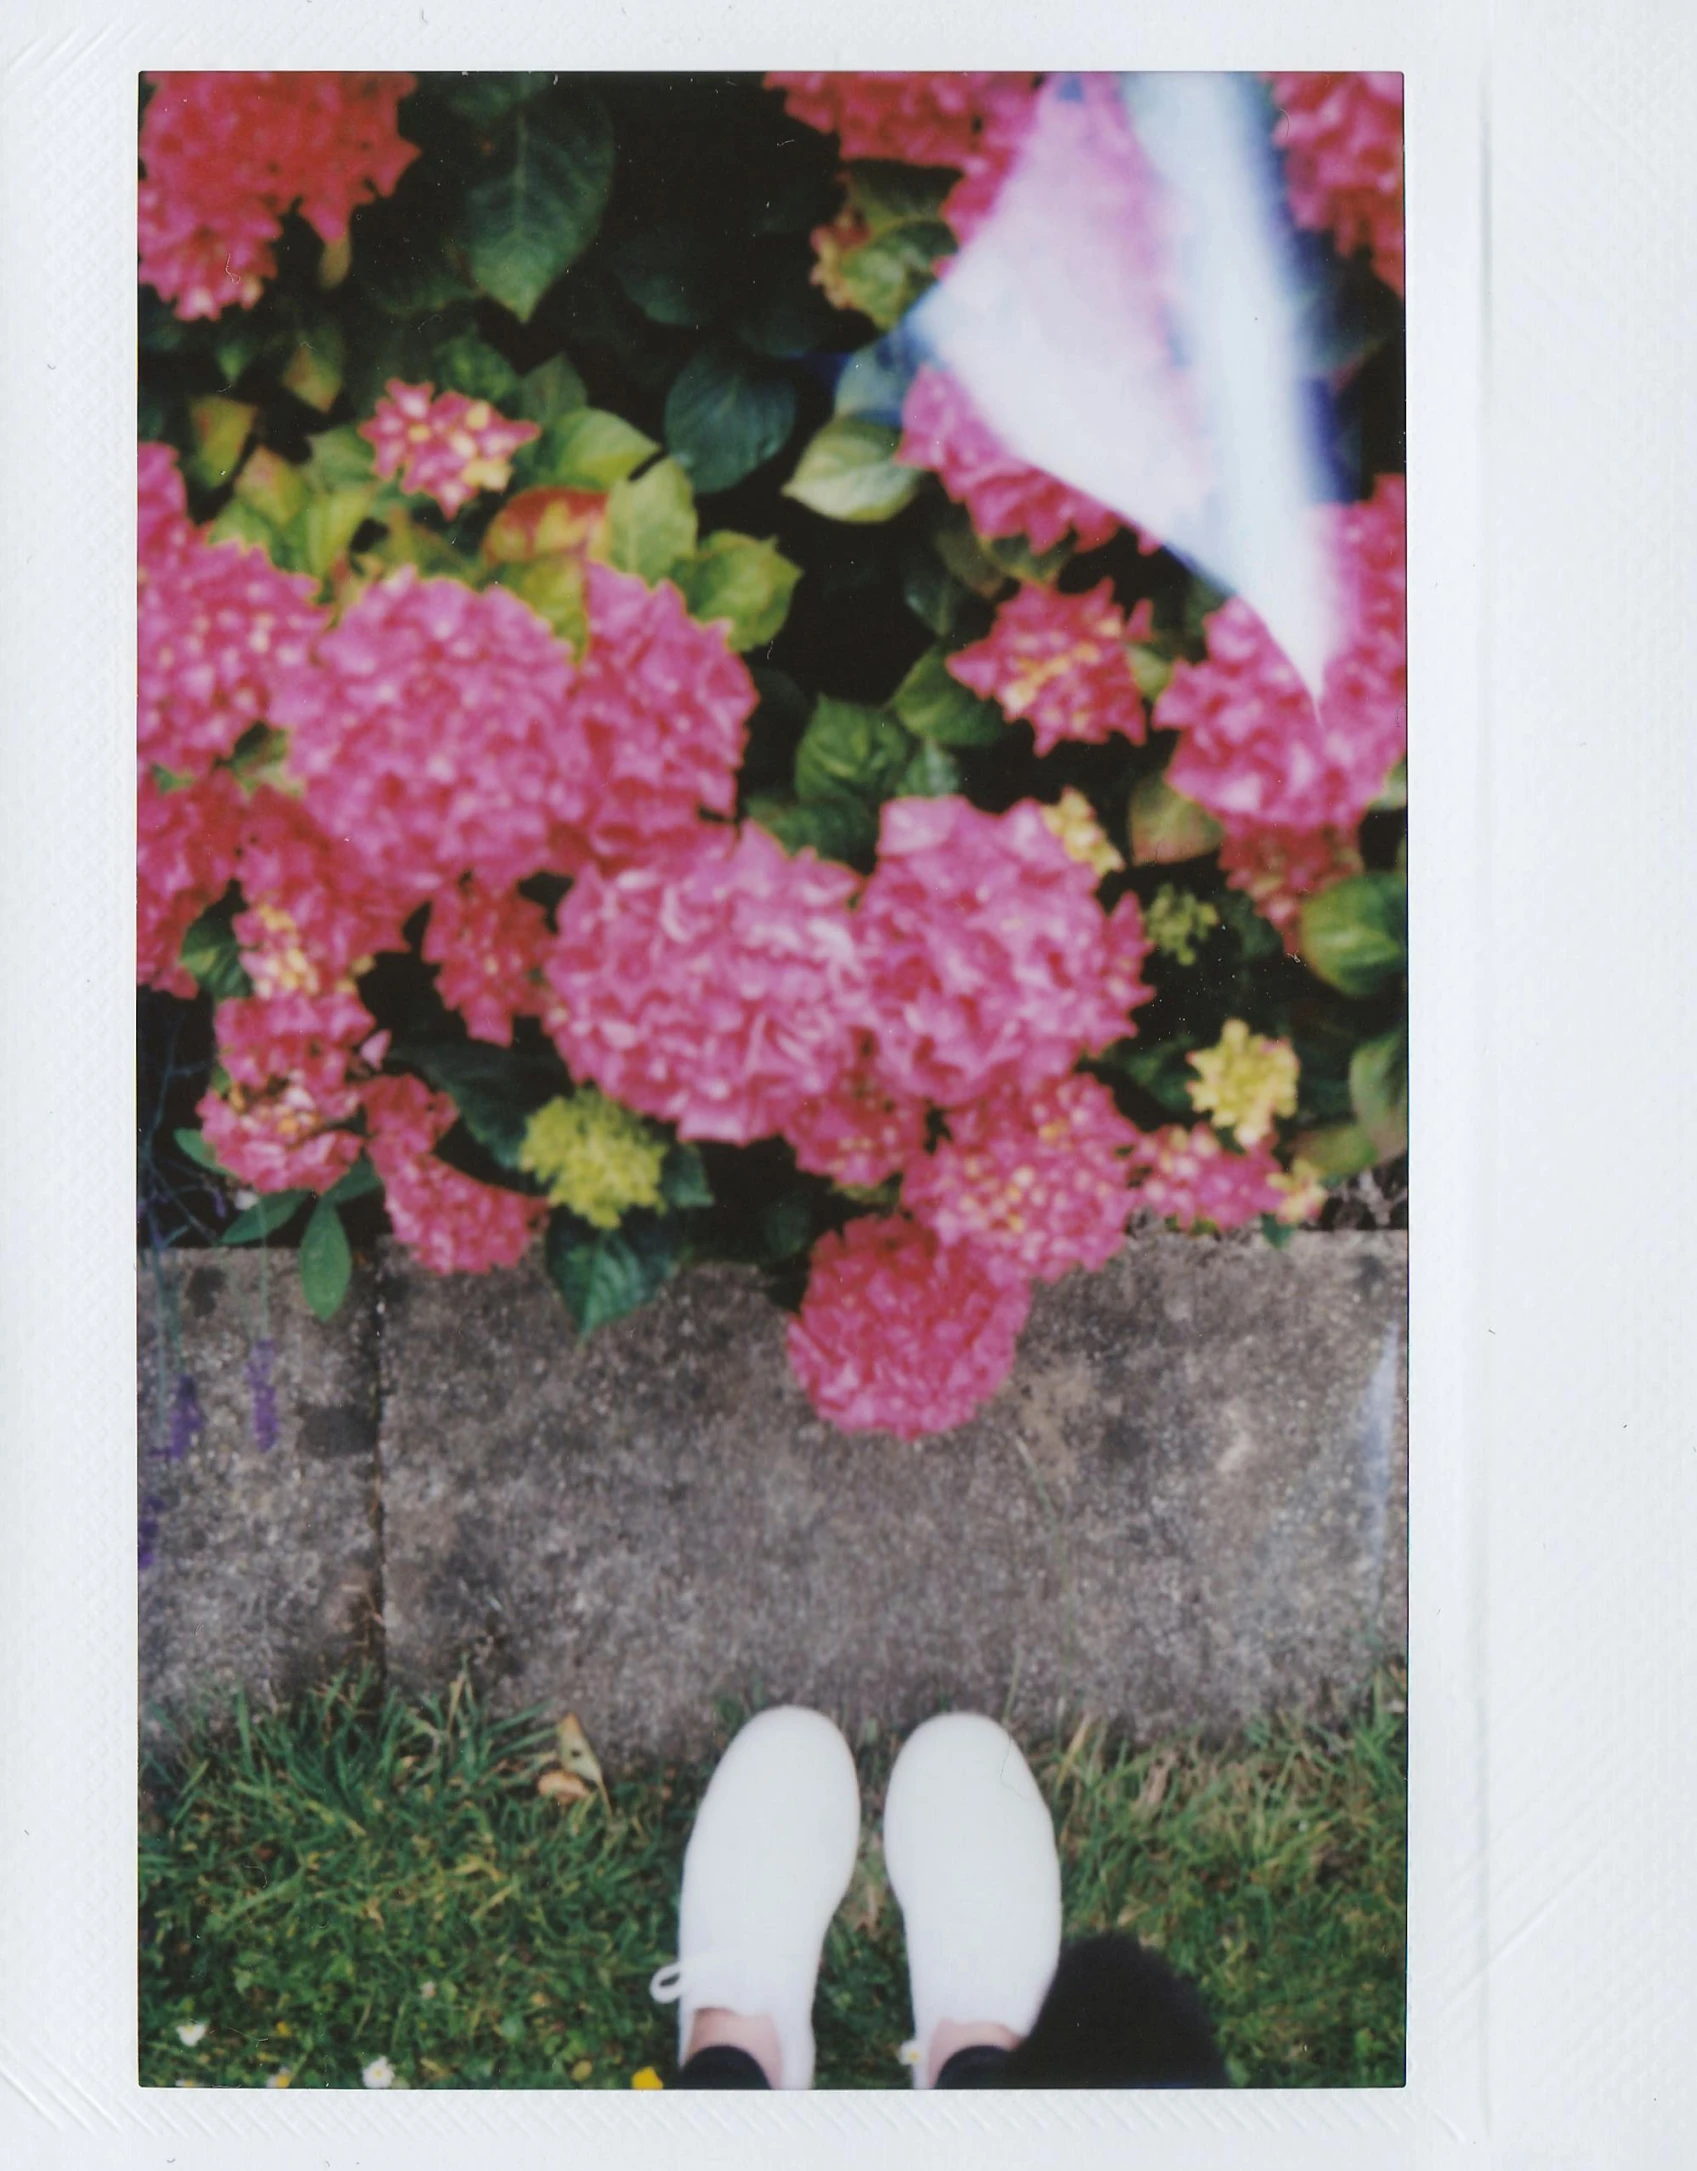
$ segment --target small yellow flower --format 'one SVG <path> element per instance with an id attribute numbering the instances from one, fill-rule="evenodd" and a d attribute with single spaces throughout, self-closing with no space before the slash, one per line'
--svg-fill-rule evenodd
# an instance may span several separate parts
<path id="1" fill-rule="evenodd" d="M 1099 880 L 1124 866 L 1123 859 L 1107 839 L 1087 798 L 1075 788 L 1067 787 L 1056 804 L 1041 809 L 1044 822 L 1074 860 L 1091 868 Z"/>
<path id="2" fill-rule="evenodd" d="M 1278 1222 L 1290 1226 L 1297 1226 L 1313 1218 L 1326 1201 L 1327 1193 L 1318 1169 L 1305 1158 L 1299 1157 L 1293 1160 L 1287 1173 L 1273 1175 L 1268 1179 L 1273 1188 L 1286 1194 L 1284 1202 L 1277 1211 Z"/>
<path id="3" fill-rule="evenodd" d="M 1155 948 L 1185 966 L 1193 964 L 1209 933 L 1220 924 L 1216 907 L 1172 883 L 1163 883 L 1144 913 L 1144 926 Z"/>
<path id="4" fill-rule="evenodd" d="M 651 2066 L 645 2066 L 632 2075 L 630 2085 L 633 2090 L 646 2091 L 663 2089 L 664 2083 L 656 2070 Z"/>
<path id="5" fill-rule="evenodd" d="M 546 1184 L 550 1201 L 565 1206 L 597 1228 L 613 1229 L 627 1208 L 658 1206 L 662 1201 L 660 1176 L 667 1148 L 638 1115 L 587 1087 L 570 1097 L 556 1097 L 530 1116 L 518 1164 Z"/>
<path id="6" fill-rule="evenodd" d="M 270 2074 L 264 2085 L 270 2089 L 285 2089 L 290 2086 L 292 2078 L 292 2070 L 287 2068 L 281 2068 Z"/>
<path id="7" fill-rule="evenodd" d="M 1289 1043 L 1252 1034 L 1244 1020 L 1232 1019 L 1225 1025 L 1220 1042 L 1210 1049 L 1191 1053 L 1189 1060 L 1198 1075 L 1187 1087 L 1194 1107 L 1220 1129 L 1232 1132 L 1241 1146 L 1252 1147 L 1270 1134 L 1275 1118 L 1295 1114 L 1300 1061 Z"/>

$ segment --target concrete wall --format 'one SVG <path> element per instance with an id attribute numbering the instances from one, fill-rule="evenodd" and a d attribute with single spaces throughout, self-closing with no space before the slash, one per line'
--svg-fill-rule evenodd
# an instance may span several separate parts
<path id="1" fill-rule="evenodd" d="M 442 1685 L 466 1662 L 502 1704 L 573 1708 L 612 1759 L 701 1748 L 719 1694 L 812 1702 L 844 1719 L 904 1726 L 945 1700 L 1042 1725 L 1086 1709 L 1138 1734 L 1344 1700 L 1406 1632 L 1405 1239 L 1398 1234 L 1299 1234 L 1287 1249 L 1142 1235 L 1104 1272 L 1040 1291 L 1013 1378 L 975 1424 L 919 1445 L 836 1434 L 815 1419 L 787 1370 L 779 1316 L 744 1272 L 697 1269 L 649 1309 L 580 1343 L 538 1267 L 443 1281 L 387 1254 L 328 1327 L 305 1313 L 285 1259 L 179 1254 L 142 1278 L 142 1491 L 152 1499 L 153 1563 L 141 1572 L 143 1703 L 164 1712 L 242 1682 L 264 1696 L 360 1655 L 410 1689 Z M 208 1419 L 200 1444 L 178 1463 L 158 1457 L 160 1322 L 174 1307 Z M 265 1454 L 251 1440 L 244 1374 L 264 1276 L 277 1355 L 281 1439 Z"/>

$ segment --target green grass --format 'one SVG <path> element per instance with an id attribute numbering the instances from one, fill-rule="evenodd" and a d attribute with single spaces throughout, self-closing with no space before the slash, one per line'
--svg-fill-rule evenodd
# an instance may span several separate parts
<path id="1" fill-rule="evenodd" d="M 712 1764 L 647 1770 L 566 1807 L 536 1791 L 553 1734 L 534 1720 L 495 1720 L 461 1687 L 436 1704 L 411 1705 L 342 1682 L 264 1717 L 238 1708 L 232 1728 L 202 1732 L 146 1771 L 141 1852 L 141 2082 L 252 2087 L 287 2072 L 289 2086 L 351 2087 L 380 2055 L 409 2086 L 627 2087 L 640 2067 L 671 2071 L 676 2010 L 650 2004 L 646 1978 L 671 1955 L 677 1880 L 689 1823 Z M 1060 1833 L 1068 1934 L 1121 1927 L 1158 1949 L 1202 1987 L 1240 2086 L 1400 2085 L 1403 2075 L 1405 1728 L 1400 1676 L 1387 1672 L 1345 1727 L 1271 1723 L 1222 1749 L 1191 1738 L 1132 1751 L 1087 1722 L 1067 1741 L 1025 1743 Z M 816 2016 L 820 2087 L 906 2086 L 895 2052 L 908 2027 L 898 1911 L 884 1881 L 876 1833 L 893 1742 L 870 1740 L 859 1751 L 867 1825 L 854 1885 L 827 1941 Z"/>

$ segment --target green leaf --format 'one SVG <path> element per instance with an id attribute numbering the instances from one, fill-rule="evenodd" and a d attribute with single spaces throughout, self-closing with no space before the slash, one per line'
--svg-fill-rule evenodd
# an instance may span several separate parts
<path id="1" fill-rule="evenodd" d="M 320 1199 L 307 1223 L 300 1248 L 298 1268 L 302 1289 L 309 1307 L 320 1321 L 327 1321 L 335 1314 L 346 1294 L 352 1274 L 353 1258 L 340 1214 L 327 1198 Z"/>
<path id="2" fill-rule="evenodd" d="M 1213 852 L 1221 843 L 1223 832 L 1206 810 L 1172 788 L 1161 773 L 1140 777 L 1130 796 L 1129 837 L 1133 861 L 1140 865 L 1172 865 Z"/>
<path id="3" fill-rule="evenodd" d="M 982 747 L 998 743 L 1006 726 L 997 705 L 980 698 L 948 672 L 944 651 L 934 647 L 921 656 L 896 689 L 890 704 L 903 725 L 915 735 L 942 748 Z"/>
<path id="4" fill-rule="evenodd" d="M 936 219 L 955 184 L 954 174 L 895 161 L 857 160 L 848 167 L 852 201 L 874 235 L 905 221 Z"/>
<path id="5" fill-rule="evenodd" d="M 1342 1123 L 1322 1127 L 1299 1134 L 1291 1142 L 1292 1157 L 1308 1160 L 1326 1182 L 1338 1182 L 1371 1167 L 1380 1156 L 1370 1136 L 1356 1123 Z"/>
<path id="6" fill-rule="evenodd" d="M 614 277 L 630 300 L 653 322 L 670 327 L 697 328 L 711 319 L 718 280 L 705 238 L 700 231 L 679 221 L 665 221 L 638 231 L 613 248 L 609 258 Z"/>
<path id="7" fill-rule="evenodd" d="M 362 1154 L 353 1166 L 323 1195 L 325 1202 L 337 1206 L 350 1204 L 362 1198 L 379 1192 L 383 1189 L 381 1179 L 368 1156 Z"/>
<path id="8" fill-rule="evenodd" d="M 846 791 L 800 803 L 759 796 L 749 802 L 748 814 L 778 840 L 791 855 L 809 847 L 823 857 L 853 865 L 869 860 L 875 851 L 878 837 L 878 812 L 865 800 Z"/>
<path id="9" fill-rule="evenodd" d="M 897 786 L 897 795 L 905 797 L 931 797 L 948 795 L 959 791 L 962 779 L 959 765 L 949 753 L 935 743 L 921 743 L 904 770 Z"/>
<path id="10" fill-rule="evenodd" d="M 608 496 L 606 551 L 608 562 L 622 571 L 636 573 L 652 587 L 695 550 L 698 522 L 689 478 L 676 460 L 666 459 L 655 463 L 639 479 L 619 481 Z"/>
<path id="11" fill-rule="evenodd" d="M 772 541 L 762 541 L 727 530 L 711 535 L 687 562 L 673 569 L 690 614 L 703 623 L 726 621 L 730 646 L 739 653 L 769 643 L 782 628 L 801 569 L 783 556 Z"/>
<path id="12" fill-rule="evenodd" d="M 520 381 L 517 371 L 497 349 L 473 332 L 462 331 L 433 349 L 432 366 L 438 392 L 451 390 L 473 400 L 482 399 L 507 411 L 517 399 Z"/>
<path id="13" fill-rule="evenodd" d="M 252 994 L 252 984 L 243 965 L 229 916 L 222 906 L 213 906 L 197 917 L 184 934 L 179 954 L 180 965 L 194 977 L 203 991 L 217 1003 Z"/>
<path id="14" fill-rule="evenodd" d="M 818 351 L 829 343 L 835 334 L 837 317 L 829 302 L 803 272 L 796 276 L 780 265 L 763 281 L 756 294 L 737 317 L 735 327 L 739 337 L 756 352 L 776 358 L 792 358 Z"/>
<path id="15" fill-rule="evenodd" d="M 558 553 L 527 561 L 501 565 L 495 576 L 497 582 L 518 596 L 549 625 L 553 632 L 581 655 L 589 639 L 583 563 L 574 555 Z"/>
<path id="16" fill-rule="evenodd" d="M 201 1168 L 220 1175 L 228 1175 L 219 1162 L 215 1152 L 200 1130 L 180 1126 L 173 1131 L 174 1142 L 183 1154 Z"/>
<path id="17" fill-rule="evenodd" d="M 1049 583 L 1074 554 L 1076 544 L 1070 535 L 1040 553 L 1033 550 L 1028 538 L 1021 534 L 984 539 L 983 548 L 1003 572 L 1025 581 Z"/>
<path id="18" fill-rule="evenodd" d="M 890 330 L 935 283 L 935 263 L 953 252 L 957 241 L 951 229 L 938 219 L 901 223 L 843 253 L 835 265 L 835 289 L 882 330 Z"/>
<path id="19" fill-rule="evenodd" d="M 236 541 L 262 549 L 284 570 L 301 570 L 299 555 L 290 538 L 252 506 L 233 497 L 209 523 L 207 533 L 212 542 Z"/>
<path id="20" fill-rule="evenodd" d="M 1132 677 L 1140 693 L 1147 702 L 1153 703 L 1164 692 L 1173 675 L 1173 660 L 1156 648 L 1138 643 L 1126 643 L 1126 652 Z"/>
<path id="21" fill-rule="evenodd" d="M 250 455 L 235 480 L 233 503 L 241 504 L 278 529 L 284 529 L 299 515 L 306 501 L 306 485 L 301 470 L 265 447 L 257 447 Z"/>
<path id="22" fill-rule="evenodd" d="M 949 575 L 972 593 L 988 601 L 1007 585 L 1008 574 L 989 554 L 974 530 L 965 507 L 943 500 L 937 503 L 928 523 L 932 543 Z"/>
<path id="23" fill-rule="evenodd" d="M 498 140 L 492 170 L 468 190 L 457 227 L 469 270 L 479 288 L 527 322 L 546 291 L 593 241 L 611 192 L 614 150 L 611 122 L 599 98 L 587 90 L 571 89 L 544 107 L 515 113 Z"/>
<path id="24" fill-rule="evenodd" d="M 1399 811 L 1408 805 L 1407 773 L 1407 759 L 1405 754 L 1388 774 L 1378 794 L 1371 803 L 1369 811 Z"/>
<path id="25" fill-rule="evenodd" d="M 514 407 L 516 416 L 544 426 L 585 407 L 587 392 L 580 374 L 564 354 L 557 354 L 532 370 L 521 380 Z"/>
<path id="26" fill-rule="evenodd" d="M 569 1080 L 559 1061 L 481 1042 L 457 1043 L 403 1043 L 391 1051 L 396 1059 L 421 1071 L 433 1087 L 450 1094 L 474 1139 L 504 1167 L 516 1171 L 529 1117 L 547 1101 L 569 1088 Z"/>
<path id="27" fill-rule="evenodd" d="M 303 569 L 323 579 L 344 558 L 356 533 L 370 515 L 379 494 L 375 485 L 341 487 L 312 498 L 301 515 L 296 530 Z"/>
<path id="28" fill-rule="evenodd" d="M 359 433 L 357 425 L 349 424 L 308 437 L 308 458 L 302 473 L 309 488 L 322 491 L 376 482 L 374 449 Z"/>
<path id="29" fill-rule="evenodd" d="M 964 615 L 971 603 L 971 591 L 953 575 L 930 548 L 918 542 L 904 552 L 901 563 L 902 593 L 908 609 L 934 634 L 947 639 L 962 629 Z"/>
<path id="30" fill-rule="evenodd" d="M 797 792 L 802 801 L 837 796 L 846 789 L 875 802 L 890 795 L 913 754 L 913 742 L 899 724 L 882 710 L 821 696 L 797 750 L 794 773 Z"/>
<path id="31" fill-rule="evenodd" d="M 683 367 L 667 395 L 664 420 L 667 447 L 689 473 L 697 491 L 704 495 L 733 487 L 780 451 L 794 426 L 797 410 L 796 389 L 787 375 L 732 348 L 715 345 L 699 349 Z"/>
<path id="32" fill-rule="evenodd" d="M 486 128 L 496 126 L 516 106 L 542 94 L 556 78 L 548 71 L 509 71 L 445 72 L 423 73 L 419 79 L 421 89 L 427 89 L 477 127 Z"/>
<path id="33" fill-rule="evenodd" d="M 859 524 L 890 520 L 913 499 L 923 479 L 919 470 L 899 464 L 894 456 L 901 437 L 898 429 L 860 415 L 834 417 L 811 439 L 783 493 L 826 517 Z"/>
<path id="34" fill-rule="evenodd" d="M 322 414 L 333 408 L 342 386 L 346 357 L 345 342 L 340 325 L 331 319 L 299 341 L 281 373 L 281 384 L 302 402 Z"/>
<path id="35" fill-rule="evenodd" d="M 1352 1056 L 1349 1073 L 1350 1099 L 1357 1121 L 1373 1142 L 1378 1159 L 1392 1159 L 1408 1150 L 1408 1038 L 1406 1026 L 1401 1025 L 1359 1046 Z"/>
<path id="36" fill-rule="evenodd" d="M 811 1247 L 814 1233 L 812 1198 L 806 1190 L 795 1190 L 771 1200 L 760 1210 L 757 1219 L 759 1255 L 763 1261 L 775 1264 L 795 1257 Z"/>
<path id="37" fill-rule="evenodd" d="M 296 1188 L 264 1196 L 238 1215 L 222 1233 L 219 1239 L 221 1245 L 230 1246 L 262 1241 L 283 1229 L 313 1195 L 309 1190 Z"/>
<path id="38" fill-rule="evenodd" d="M 584 406 L 545 423 L 542 437 L 519 450 L 514 461 L 515 487 L 553 486 L 604 491 L 633 472 L 659 450 L 658 445 L 617 414 Z"/>
<path id="39" fill-rule="evenodd" d="M 1191 1045 L 1188 1039 L 1147 1042 L 1141 1039 L 1118 1044 L 1106 1059 L 1172 1115 L 1193 1122 L 1196 1113 L 1187 1088 L 1195 1075 L 1187 1060 Z"/>
<path id="40" fill-rule="evenodd" d="M 549 1219 L 544 1250 L 546 1267 L 582 1335 L 636 1310 L 654 1296 L 677 1269 L 676 1223 L 640 1210 L 628 1213 L 616 1230 L 600 1232 L 567 1211 L 558 1209 Z"/>
<path id="41" fill-rule="evenodd" d="M 1349 997 L 1373 996 L 1406 969 L 1406 881 L 1402 875 L 1375 872 L 1349 878 L 1306 900 L 1302 910 L 1300 955 L 1311 971 Z"/>
<path id="42" fill-rule="evenodd" d="M 257 407 L 216 394 L 190 402 L 189 417 L 196 445 L 189 464 L 195 479 L 208 488 L 222 487 L 236 471 L 258 412 Z"/>
<path id="43" fill-rule="evenodd" d="M 668 1206 L 674 1209 L 704 1208 L 712 1206 L 714 1199 L 701 1155 L 695 1146 L 680 1142 L 669 1148 L 662 1168 L 660 1181 L 662 1194 Z"/>

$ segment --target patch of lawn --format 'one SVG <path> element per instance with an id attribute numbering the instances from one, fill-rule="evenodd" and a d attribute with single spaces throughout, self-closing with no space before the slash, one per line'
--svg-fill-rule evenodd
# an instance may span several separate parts
<path id="1" fill-rule="evenodd" d="M 689 1824 L 712 1764 L 647 1769 L 565 1805 L 535 1785 L 554 1753 L 553 1729 L 533 1718 L 495 1719 L 465 1689 L 416 1705 L 343 1681 L 264 1716 L 239 1707 L 229 1729 L 201 1732 L 147 1770 L 141 1856 L 141 2079 L 144 2085 L 359 2087 L 363 2068 L 383 2058 L 404 2086 L 626 2087 L 643 2066 L 671 2073 L 676 2011 L 649 2003 L 646 1980 L 673 1953 L 676 1889 Z M 1132 1751 L 1087 1722 L 1067 1740 L 1026 1745 L 1060 1835 L 1068 1934 L 1123 1928 L 1159 1950 L 1203 1988 L 1239 2085 L 1400 2085 L 1403 2071 L 1405 1728 L 1400 1676 L 1387 1671 L 1348 1726 L 1269 1723 L 1224 1749 L 1188 1739 Z M 827 1939 L 816 2017 L 820 2087 L 907 2086 L 895 2054 L 909 2027 L 899 1913 L 884 1879 L 876 1830 L 894 1743 L 870 1739 L 859 1750 L 866 1825 L 854 1886 Z"/>

